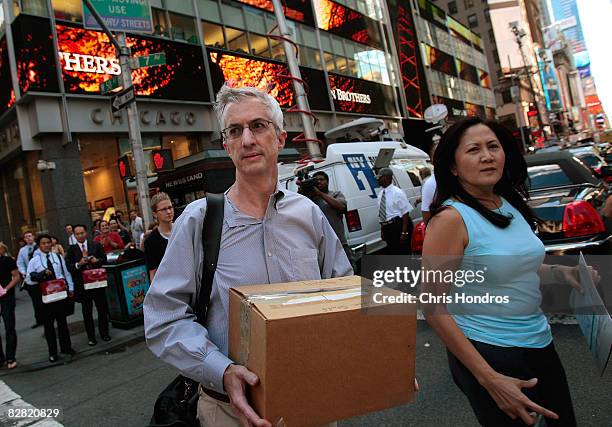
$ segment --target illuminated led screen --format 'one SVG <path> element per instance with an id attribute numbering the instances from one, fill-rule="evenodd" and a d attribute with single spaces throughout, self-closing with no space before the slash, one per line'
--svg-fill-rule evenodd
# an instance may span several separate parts
<path id="1" fill-rule="evenodd" d="M 234 86 L 254 86 L 265 90 L 276 99 L 283 108 L 288 108 L 295 104 L 295 99 L 291 80 L 283 76 L 289 74 L 286 64 L 277 61 L 256 59 L 250 57 L 215 49 L 208 49 L 210 69 L 214 92 L 218 92 L 225 81 Z M 330 110 L 329 99 L 324 88 L 324 76 L 323 71 L 300 67 L 302 77 L 309 87 L 308 96 L 309 105 L 312 110 Z"/>
<path id="2" fill-rule="evenodd" d="M 447 24 L 446 23 L 446 19 L 447 15 L 442 9 L 433 4 L 427 0 L 418 0 L 419 9 L 420 15 L 424 18 L 445 28 Z"/>
<path id="3" fill-rule="evenodd" d="M 312 13 L 312 9 L 308 0 L 285 0 L 282 2 L 283 8 L 283 13 L 287 18 L 306 23 L 311 26 L 314 26 L 314 21 Z M 274 13 L 273 4 L 271 0 L 236 0 L 242 3 Z"/>
<path id="4" fill-rule="evenodd" d="M 432 95 L 432 104 L 445 104 L 448 110 L 450 116 L 460 116 L 464 115 L 465 111 L 465 107 L 463 102 L 444 97 L 436 95 Z"/>
<path id="5" fill-rule="evenodd" d="M 491 89 L 491 83 L 489 75 L 486 71 L 478 70 L 480 83 L 481 86 L 487 88 Z"/>
<path id="6" fill-rule="evenodd" d="M 205 71 L 201 47 L 139 36 L 128 36 L 126 41 L 134 56 L 143 56 L 163 52 L 166 57 L 166 65 L 136 69 L 132 71 L 132 79 L 137 95 L 157 98 L 202 101 L 209 101 L 209 96 L 205 80 Z M 57 24 L 58 48 L 66 93 L 79 94 L 99 94 L 101 83 L 120 73 L 120 69 L 114 48 L 105 34 L 101 32 Z"/>
<path id="7" fill-rule="evenodd" d="M 392 87 L 360 79 L 329 73 L 330 87 L 335 108 L 338 111 L 379 115 L 396 116 L 397 113 L 394 102 L 393 88 Z"/>
<path id="8" fill-rule="evenodd" d="M 480 82 L 478 74 L 478 70 L 473 66 L 462 61 L 458 59 L 455 59 L 457 68 L 459 71 L 459 78 L 472 83 L 476 85 L 480 85 Z"/>
<path id="9" fill-rule="evenodd" d="M 330 0 L 313 0 L 313 4 L 316 12 L 317 24 L 319 28 L 363 44 L 382 49 L 380 34 L 376 21 L 362 14 Z"/>
<path id="10" fill-rule="evenodd" d="M 433 69 L 453 76 L 457 76 L 457 72 L 455 64 L 454 58 L 448 54 L 433 47 L 425 44 L 426 59 L 426 63 Z"/>
<path id="11" fill-rule="evenodd" d="M 6 37 L 3 37 L 0 41 L 0 115 L 7 111 L 14 103 L 15 99 L 11 78 Z"/>
<path id="12" fill-rule="evenodd" d="M 486 118 L 485 113 L 485 108 L 482 106 L 475 104 L 470 103 L 465 101 L 464 105 L 468 116 L 477 116 L 484 119 Z"/>
<path id="13" fill-rule="evenodd" d="M 20 89 L 22 94 L 30 91 L 53 92 L 59 92 L 59 85 L 55 68 L 54 53 L 50 24 L 48 19 L 28 15 L 20 14 L 15 20 L 12 25 L 15 53 L 17 60 L 17 71 Z"/>

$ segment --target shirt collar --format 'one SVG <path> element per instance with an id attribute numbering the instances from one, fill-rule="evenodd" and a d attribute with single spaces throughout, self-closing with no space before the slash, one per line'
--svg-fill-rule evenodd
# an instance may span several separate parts
<path id="1" fill-rule="evenodd" d="M 263 220 L 252 217 L 242 212 L 232 204 L 231 200 L 227 196 L 229 189 L 225 193 L 225 205 L 226 209 L 224 215 L 229 227 L 233 227 L 245 225 L 252 225 L 261 223 Z M 270 196 L 266 213 L 264 219 L 269 217 L 277 212 L 279 208 L 278 203 L 285 196 L 285 192 L 280 187 L 279 183 L 277 183 L 276 189 Z"/>

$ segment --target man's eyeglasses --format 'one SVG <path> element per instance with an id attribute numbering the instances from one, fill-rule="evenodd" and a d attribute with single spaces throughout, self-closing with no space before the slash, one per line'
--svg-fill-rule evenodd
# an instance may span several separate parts
<path id="1" fill-rule="evenodd" d="M 168 212 L 173 210 L 173 207 L 171 206 L 169 207 L 164 208 L 156 209 L 156 212 L 164 212 L 168 211 Z"/>
<path id="2" fill-rule="evenodd" d="M 275 126 L 272 121 L 267 120 L 263 119 L 258 119 L 251 122 L 246 125 L 234 125 L 226 128 L 221 131 L 223 138 L 227 140 L 235 140 L 241 138 L 243 133 L 244 128 L 248 127 L 251 132 L 255 135 L 260 135 L 265 133 L 271 125 Z"/>

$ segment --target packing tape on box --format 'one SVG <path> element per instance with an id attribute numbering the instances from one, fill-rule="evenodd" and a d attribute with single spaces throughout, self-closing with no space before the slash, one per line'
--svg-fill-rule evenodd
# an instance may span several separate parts
<path id="1" fill-rule="evenodd" d="M 271 301 L 279 303 L 283 306 L 325 301 L 336 301 L 353 298 L 362 295 L 360 287 L 351 287 L 319 288 L 302 291 L 290 291 L 278 293 L 260 294 L 256 294 L 245 297 L 242 301 L 240 309 L 240 349 L 238 357 L 238 363 L 242 365 L 246 366 L 249 359 L 251 307 L 255 302 L 266 302 Z M 314 293 L 331 292 L 336 292 L 339 291 L 347 291 L 338 294 L 309 296 Z M 282 302 L 277 300 L 287 300 Z"/>
<path id="2" fill-rule="evenodd" d="M 240 349 L 238 357 L 239 358 L 238 362 L 240 365 L 247 366 L 250 344 L 250 312 L 252 303 L 246 298 L 242 300 L 240 311 L 240 332 L 241 338 L 240 343 Z"/>

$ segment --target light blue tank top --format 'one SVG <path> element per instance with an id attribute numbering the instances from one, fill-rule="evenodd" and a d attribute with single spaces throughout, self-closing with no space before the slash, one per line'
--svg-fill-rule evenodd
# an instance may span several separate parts
<path id="1" fill-rule="evenodd" d="M 467 284 L 460 288 L 453 286 L 454 292 L 481 297 L 487 295 L 508 297 L 509 303 L 461 303 L 449 305 L 449 311 L 467 338 L 493 345 L 508 347 L 542 348 L 551 343 L 552 337 L 549 324 L 540 307 L 541 302 L 540 281 L 538 270 L 545 256 L 545 248 L 518 210 L 502 197 L 502 206 L 496 211 L 512 218 L 510 225 L 505 228 L 499 228 L 491 223 L 475 210 L 462 202 L 448 200 L 443 204 L 453 207 L 461 216 L 466 227 L 469 240 L 460 269 L 481 269 L 485 271 L 483 283 Z"/>

